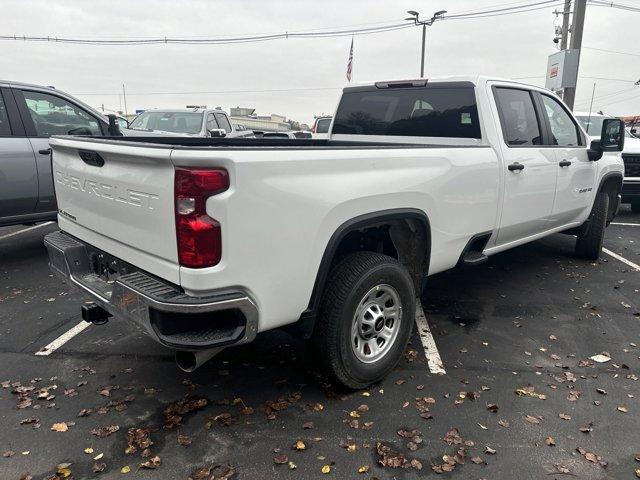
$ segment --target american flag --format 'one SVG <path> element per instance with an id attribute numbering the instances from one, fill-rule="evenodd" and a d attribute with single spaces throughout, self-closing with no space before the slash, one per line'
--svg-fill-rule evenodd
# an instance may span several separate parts
<path id="1" fill-rule="evenodd" d="M 353 65 L 353 37 L 352 39 L 349 56 L 348 59 L 346 75 L 347 81 L 351 82 L 352 77 Z"/>

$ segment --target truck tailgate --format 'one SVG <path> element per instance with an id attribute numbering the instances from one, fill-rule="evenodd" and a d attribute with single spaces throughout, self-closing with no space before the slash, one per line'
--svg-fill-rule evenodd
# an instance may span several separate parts
<path id="1" fill-rule="evenodd" d="M 52 167 L 61 229 L 96 247 L 143 269 L 175 283 L 179 283 L 173 191 L 174 169 L 170 159 L 170 149 L 149 147 L 138 144 L 132 149 L 131 145 L 105 142 L 96 139 L 52 138 L 50 142 L 52 149 Z"/>

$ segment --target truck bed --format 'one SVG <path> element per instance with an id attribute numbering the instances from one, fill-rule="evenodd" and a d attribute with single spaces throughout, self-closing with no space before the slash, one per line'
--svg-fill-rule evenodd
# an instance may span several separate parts
<path id="1" fill-rule="evenodd" d="M 413 148 L 477 148 L 483 145 L 458 144 L 454 145 L 448 143 L 444 144 L 414 143 L 371 141 L 353 141 L 322 139 L 257 138 L 205 138 L 201 137 L 123 136 L 112 137 L 62 136 L 54 138 L 75 138 L 85 142 L 131 144 L 143 144 L 169 148 L 218 149 L 228 148 L 239 149 L 263 149 L 267 148 L 286 149 L 386 149 Z"/>

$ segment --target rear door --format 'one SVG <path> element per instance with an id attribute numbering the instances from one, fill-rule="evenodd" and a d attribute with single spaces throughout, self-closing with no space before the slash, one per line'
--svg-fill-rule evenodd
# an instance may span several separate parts
<path id="1" fill-rule="evenodd" d="M 0 222 L 2 218 L 34 213 L 38 197 L 38 180 L 36 162 L 30 143 L 25 133 L 11 90 L 7 88 L 0 88 Z"/>
<path id="2" fill-rule="evenodd" d="M 586 142 L 575 120 L 568 112 L 566 107 L 558 100 L 547 94 L 538 93 L 543 112 L 543 116 L 548 130 L 547 142 L 555 154 L 558 167 L 558 172 L 555 199 L 551 217 L 552 226 L 557 227 L 577 221 L 581 221 L 591 208 L 597 173 L 597 163 L 589 160 L 587 153 Z"/>
<path id="3" fill-rule="evenodd" d="M 531 90 L 510 86 L 502 86 L 498 85 L 492 86 L 502 139 L 500 146 L 504 162 L 503 166 L 504 190 L 502 210 L 497 241 L 497 245 L 507 244 L 549 229 L 554 199 L 558 167 L 555 152 L 544 145 L 544 125 L 536 104 L 534 94 Z"/>
<path id="4" fill-rule="evenodd" d="M 103 122 L 90 113 L 65 98 L 48 92 L 26 89 L 15 89 L 14 94 L 36 160 L 38 180 L 38 202 L 36 206 L 36 212 L 56 211 L 56 204 L 52 178 L 49 141 L 50 135 L 65 135 L 69 134 L 103 136 Z"/>

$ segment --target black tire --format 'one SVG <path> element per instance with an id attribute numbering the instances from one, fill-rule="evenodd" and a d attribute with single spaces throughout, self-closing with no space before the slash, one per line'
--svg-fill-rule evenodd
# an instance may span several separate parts
<path id="1" fill-rule="evenodd" d="M 406 268 L 395 259 L 385 255 L 371 252 L 358 252 L 349 255 L 340 261 L 330 272 L 322 297 L 318 318 L 314 329 L 313 342 L 323 364 L 325 372 L 340 386 L 350 389 L 363 389 L 381 380 L 394 368 L 404 352 L 412 331 L 415 313 L 415 294 L 413 282 Z M 393 288 L 399 300 L 400 316 L 395 337 L 384 347 L 386 352 L 382 357 L 370 363 L 363 362 L 356 355 L 352 346 L 352 328 L 358 307 L 365 298 L 376 298 L 379 286 L 383 289 Z M 383 317 L 385 324 L 388 320 Z M 368 347 L 364 347 L 365 354 Z"/>
<path id="2" fill-rule="evenodd" d="M 609 202 L 609 196 L 604 192 L 599 192 L 596 196 L 592 210 L 589 219 L 589 223 L 584 232 L 578 235 L 576 245 L 576 254 L 583 258 L 591 260 L 597 260 L 601 254 L 604 235 L 606 225 Z"/>
<path id="3" fill-rule="evenodd" d="M 635 213 L 640 213 L 640 201 L 635 201 L 631 202 L 631 211 Z"/>

